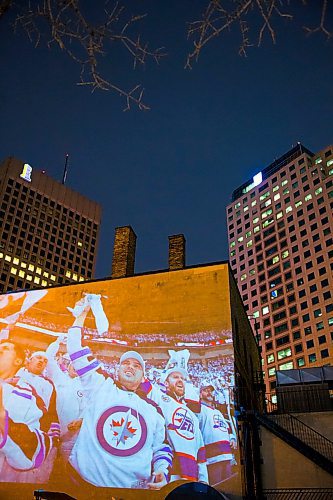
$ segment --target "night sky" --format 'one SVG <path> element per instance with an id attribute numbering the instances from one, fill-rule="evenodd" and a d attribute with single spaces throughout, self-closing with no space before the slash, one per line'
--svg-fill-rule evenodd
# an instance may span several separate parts
<path id="1" fill-rule="evenodd" d="M 128 90 L 139 82 L 145 87 L 145 101 L 152 109 L 147 112 L 133 110 L 123 113 L 124 102 L 114 93 L 97 91 L 92 94 L 88 88 L 77 86 L 79 67 L 57 48 L 34 47 L 23 34 L 13 35 L 7 23 L 11 15 L 0 21 L 1 36 L 0 127 L 1 138 L 0 157 L 15 156 L 39 169 L 45 169 L 50 176 L 61 180 L 65 152 L 70 154 L 68 185 L 103 205 L 103 214 L 96 277 L 104 277 L 110 274 L 114 230 L 116 226 L 131 225 L 138 236 L 137 245 L 136 272 L 167 268 L 168 235 L 184 232 L 187 242 L 187 265 L 228 259 L 225 207 L 230 201 L 232 191 L 300 141 L 311 150 L 316 151 L 332 143 L 333 99 L 333 40 L 328 41 L 320 32 L 309 37 L 301 29 L 302 23 L 316 24 L 320 14 L 317 0 L 306 9 L 298 2 L 297 21 L 289 23 L 278 22 L 277 44 L 273 45 L 266 35 L 262 47 L 249 49 L 247 58 L 238 57 L 239 38 L 235 29 L 208 45 L 191 71 L 184 69 L 187 53 L 191 46 L 186 37 L 186 23 L 197 17 L 201 2 L 196 0 L 126 2 L 131 11 L 150 14 L 141 24 L 141 35 L 155 47 L 165 46 L 168 56 L 157 66 L 152 62 L 134 71 L 125 51 L 117 49 L 112 60 L 103 59 L 104 74 Z M 96 10 L 103 2 L 89 2 Z"/>

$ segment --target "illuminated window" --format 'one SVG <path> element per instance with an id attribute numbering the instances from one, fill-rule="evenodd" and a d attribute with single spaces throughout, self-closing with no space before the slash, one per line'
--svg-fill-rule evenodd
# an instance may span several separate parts
<path id="1" fill-rule="evenodd" d="M 290 361 L 289 362 L 279 365 L 279 370 L 284 370 L 293 369 L 293 363 L 294 362 Z"/>
<path id="2" fill-rule="evenodd" d="M 274 362 L 275 361 L 275 357 L 274 354 L 271 354 L 267 355 L 267 364 L 270 364 Z"/>
<path id="3" fill-rule="evenodd" d="M 319 157 L 315 160 L 315 164 L 319 164 L 322 163 L 322 159 L 323 158 Z"/>
<path id="4" fill-rule="evenodd" d="M 263 219 L 267 217 L 273 213 L 273 210 L 271 209 L 269 209 L 267 210 L 261 214 L 261 218 Z"/>
<path id="5" fill-rule="evenodd" d="M 327 166 L 329 166 L 333 164 L 333 159 L 332 159 L 327 162 Z"/>
<path id="6" fill-rule="evenodd" d="M 267 199 L 269 200 L 266 200 L 261 208 L 267 207 L 271 205 L 272 202 L 271 199 Z"/>
<path id="7" fill-rule="evenodd" d="M 255 269 L 251 269 L 249 272 L 249 275 L 252 276 L 255 274 Z"/>
<path id="8" fill-rule="evenodd" d="M 252 314 L 253 318 L 258 318 L 259 316 L 259 311 L 254 311 Z"/>
<path id="9" fill-rule="evenodd" d="M 24 278 L 25 274 L 25 272 L 21 270 L 20 270 L 18 274 L 19 274 L 19 277 Z"/>
<path id="10" fill-rule="evenodd" d="M 269 313 L 269 308 L 270 307 L 266 306 L 262 308 L 262 314 L 264 315 Z"/>
<path id="11" fill-rule="evenodd" d="M 48 284 L 46 280 L 42 280 L 42 284 L 41 282 L 42 286 L 47 286 Z"/>
<path id="12" fill-rule="evenodd" d="M 34 265 L 30 264 L 28 266 L 28 270 L 30 271 L 34 271 L 34 267 L 35 269 Z"/>
<path id="13" fill-rule="evenodd" d="M 323 189 L 324 188 L 320 187 L 319 188 L 315 190 L 315 195 L 317 195 L 321 193 L 322 193 Z"/>
<path id="14" fill-rule="evenodd" d="M 253 230 L 254 233 L 256 233 L 260 231 L 260 226 L 255 226 Z"/>
<path id="15" fill-rule="evenodd" d="M 240 280 L 243 281 L 247 278 L 247 274 L 245 273 L 241 275 Z"/>
<path id="16" fill-rule="evenodd" d="M 73 280 L 76 281 L 78 280 L 78 278 L 77 274 L 74 273 L 73 276 Z"/>
<path id="17" fill-rule="evenodd" d="M 40 275 L 42 273 L 42 269 L 39 267 L 36 268 L 36 273 Z"/>
<path id="18" fill-rule="evenodd" d="M 17 273 L 17 269 L 13 267 L 12 267 L 10 272 L 12 272 L 10 273 L 16 275 Z"/>
<path id="19" fill-rule="evenodd" d="M 285 188 L 283 191 L 283 195 L 287 194 L 291 193 L 290 192 L 289 188 Z"/>
<path id="20" fill-rule="evenodd" d="M 286 180 L 283 180 L 281 184 L 282 187 L 286 185 L 288 182 L 287 178 Z"/>
<path id="21" fill-rule="evenodd" d="M 39 284 L 40 282 L 40 278 L 36 276 L 35 278 L 34 276 L 34 283 Z"/>
<path id="22" fill-rule="evenodd" d="M 7 255 L 5 255 L 5 261 L 10 262 L 11 262 L 11 256 Z"/>
<path id="23" fill-rule="evenodd" d="M 49 277 L 49 273 L 45 271 L 43 272 L 43 276 L 48 278 Z"/>
<path id="24" fill-rule="evenodd" d="M 231 248 L 235 247 L 235 243 L 236 245 L 235 241 L 234 241 L 230 243 L 230 248 Z M 70 272 L 69 275 L 68 277 L 70 277 Z M 66 275 L 67 277 L 67 272 Z"/>
<path id="25" fill-rule="evenodd" d="M 50 278 L 53 282 L 54 281 L 56 280 L 56 276 L 52 274 L 51 273 Z"/>
<path id="26" fill-rule="evenodd" d="M 234 208 L 237 209 L 239 208 L 241 204 L 240 203 L 239 201 L 237 204 L 235 204 Z"/>
<path id="27" fill-rule="evenodd" d="M 65 273 L 66 277 L 70 278 L 71 276 L 71 272 L 70 271 L 66 271 L 66 275 Z"/>
<path id="28" fill-rule="evenodd" d="M 278 262 L 279 262 L 280 258 L 279 259 L 279 255 L 277 255 L 273 257 L 272 260 L 272 264 L 274 264 Z"/>
<path id="29" fill-rule="evenodd" d="M 19 265 L 19 259 L 16 257 L 14 257 L 13 260 L 13 264 L 15 265 Z"/>
<path id="30" fill-rule="evenodd" d="M 249 210 L 249 207 L 248 206 L 244 206 L 243 211 L 245 212 Z"/>
<path id="31" fill-rule="evenodd" d="M 297 208 L 302 205 L 302 201 L 300 201 L 302 200 L 298 201 L 295 205 L 296 209 Z"/>
<path id="32" fill-rule="evenodd" d="M 276 371 L 276 369 L 274 366 L 272 369 L 271 367 L 268 371 L 268 374 L 270 377 L 275 375 Z"/>
<path id="33" fill-rule="evenodd" d="M 27 275 L 26 278 L 27 281 L 32 281 L 32 276 L 31 275 Z"/>
<path id="34" fill-rule="evenodd" d="M 287 208 L 286 206 L 286 213 L 288 213 L 292 211 L 292 206 L 288 206 Z"/>
<path id="35" fill-rule="evenodd" d="M 259 217 L 255 217 L 253 220 L 253 224 L 254 224 L 258 223 L 259 219 Z"/>
<path id="36" fill-rule="evenodd" d="M 21 267 L 23 268 L 27 268 L 27 264 L 25 262 L 21 262 Z"/>
<path id="37" fill-rule="evenodd" d="M 235 250 L 234 250 L 230 252 L 230 257 L 231 257 L 235 256 L 236 252 Z"/>
<path id="38" fill-rule="evenodd" d="M 278 360 L 283 359 L 286 357 L 291 356 L 291 347 L 287 347 L 287 348 L 281 350 L 277 352 L 277 356 Z"/>
<path id="39" fill-rule="evenodd" d="M 84 281 L 84 277 L 82 276 L 80 276 L 79 281 L 82 282 Z"/>
<path id="40" fill-rule="evenodd" d="M 250 237 L 252 233 L 251 231 L 248 231 L 245 235 L 246 238 Z"/>
<path id="41" fill-rule="evenodd" d="M 79 246 L 77 247 L 82 247 L 83 245 L 84 244 L 80 241 L 78 241 L 77 245 Z"/>
<path id="42" fill-rule="evenodd" d="M 263 224 L 263 228 L 267 227 L 268 226 L 274 222 L 274 220 L 272 217 L 271 219 L 267 219 Z"/>
<path id="43" fill-rule="evenodd" d="M 4 255 L 1 251 L 0 254 L 0 258 L 3 258 Z"/>
<path id="44" fill-rule="evenodd" d="M 282 259 L 284 259 L 289 256 L 289 251 L 287 250 L 283 252 L 282 253 Z"/>
<path id="45" fill-rule="evenodd" d="M 283 211 L 281 211 L 277 213 L 276 216 L 277 220 L 281 218 L 282 216 L 283 218 Z"/>
<path id="46" fill-rule="evenodd" d="M 237 240 L 238 242 L 242 242 L 244 239 L 243 235 L 242 237 L 241 235 Z"/>
<path id="47" fill-rule="evenodd" d="M 279 200 L 281 196 L 280 197 L 280 193 L 276 193 L 278 194 L 274 195 L 274 201 L 275 201 Z"/>
<path id="48" fill-rule="evenodd" d="M 312 195 L 310 194 L 309 194 L 305 196 L 305 201 L 308 201 L 312 199 Z"/>
<path id="49" fill-rule="evenodd" d="M 277 185 L 273 187 L 273 192 L 277 192 L 275 191 L 279 190 L 279 185 Z"/>
<path id="50" fill-rule="evenodd" d="M 247 247 L 251 247 L 253 244 L 253 240 L 249 240 L 246 244 Z"/>
<path id="51" fill-rule="evenodd" d="M 252 207 L 256 205 L 257 204 L 257 200 L 253 200 L 251 203 L 251 205 Z"/>
<path id="52" fill-rule="evenodd" d="M 268 190 L 267 192 L 260 196 L 260 201 L 262 201 L 269 197 L 270 196 L 270 192 Z"/>

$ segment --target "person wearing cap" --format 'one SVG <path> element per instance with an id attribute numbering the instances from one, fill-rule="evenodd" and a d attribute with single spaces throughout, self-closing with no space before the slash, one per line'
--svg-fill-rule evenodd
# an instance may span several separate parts
<path id="1" fill-rule="evenodd" d="M 227 479 L 231 476 L 231 461 L 233 458 L 233 450 L 236 446 L 236 438 L 230 433 L 230 426 L 220 411 L 216 409 L 214 395 L 215 387 L 208 383 L 201 386 L 200 393 L 201 410 L 198 415 L 200 428 L 203 438 L 206 450 L 209 484 L 216 485 Z"/>
<path id="2" fill-rule="evenodd" d="M 141 355 L 135 351 L 126 351 L 120 358 L 116 380 L 100 370 L 100 362 L 94 357 L 89 348 L 82 347 L 82 327 L 90 307 L 88 303 L 77 314 L 73 326 L 68 332 L 67 349 L 76 371 L 81 380 L 88 402 L 83 418 L 83 423 L 69 459 L 69 473 L 78 485 L 87 482 L 96 486 L 107 487 L 159 489 L 167 483 L 172 459 L 172 453 L 166 438 L 164 419 L 159 409 L 146 395 L 142 388 L 145 372 L 145 364 Z M 73 308 L 77 311 L 82 301 Z"/>
<path id="3" fill-rule="evenodd" d="M 174 454 L 173 465 L 171 471 L 171 481 L 182 479 L 194 481 L 208 482 L 208 478 L 204 444 L 197 417 L 193 411 L 188 407 L 185 398 L 186 380 L 188 377 L 187 371 L 177 365 L 165 371 L 160 380 L 164 385 L 166 389 L 166 394 L 159 388 L 147 381 L 146 388 L 147 396 L 156 402 L 162 410 L 166 423 L 168 438 L 172 446 Z"/>
<path id="4" fill-rule="evenodd" d="M 38 399 L 32 387 L 17 376 L 17 370 L 23 365 L 25 358 L 25 353 L 22 347 L 10 340 L 0 342 L 0 481 L 11 482 L 25 482 L 32 478 L 31 468 L 35 474 L 33 479 L 37 483 L 38 472 L 52 446 L 52 439 L 42 430 L 43 411 L 38 405 Z"/>

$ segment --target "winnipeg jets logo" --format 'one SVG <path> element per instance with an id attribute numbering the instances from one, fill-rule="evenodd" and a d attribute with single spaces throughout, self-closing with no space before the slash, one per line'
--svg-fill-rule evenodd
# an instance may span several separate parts
<path id="1" fill-rule="evenodd" d="M 104 450 L 113 455 L 120 456 L 128 456 L 137 453 L 145 444 L 147 437 L 147 426 L 143 416 L 133 409 L 126 406 L 115 406 L 104 411 L 97 423 L 96 432 L 98 441 Z"/>
<path id="2" fill-rule="evenodd" d="M 212 426 L 216 429 L 220 429 L 222 431 L 226 431 L 228 430 L 228 426 L 227 423 L 224 418 L 220 418 L 222 417 L 217 414 L 215 414 L 213 415 L 213 419 L 214 425 Z"/>
<path id="3" fill-rule="evenodd" d="M 176 431 L 177 434 L 184 438 L 188 440 L 194 440 L 194 424 L 193 419 L 190 413 L 187 408 L 182 407 L 178 407 L 175 411 L 172 416 L 172 423 L 168 425 L 168 428 Z"/>

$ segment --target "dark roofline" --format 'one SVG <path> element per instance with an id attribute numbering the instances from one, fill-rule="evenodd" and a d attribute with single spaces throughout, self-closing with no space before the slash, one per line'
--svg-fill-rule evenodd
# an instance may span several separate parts
<path id="1" fill-rule="evenodd" d="M 218 265 L 227 265 L 228 269 L 232 273 L 229 261 L 227 259 L 222 261 L 218 261 L 200 264 L 197 264 L 189 266 L 185 266 L 184 268 L 175 270 L 165 269 L 155 270 L 146 272 L 136 273 L 130 276 L 112 278 L 111 276 L 86 280 L 79 282 L 74 282 L 62 284 L 56 284 L 46 287 L 23 289 L 8 291 L 0 295 L 3 295 L 19 293 L 23 291 L 29 292 L 35 290 L 46 290 L 56 288 L 72 286 L 83 286 L 88 283 L 95 283 L 103 281 L 112 281 L 124 279 L 129 279 L 138 277 L 142 276 L 158 274 L 167 273 L 175 273 L 181 271 L 188 270 L 201 267 L 206 268 Z"/>
<path id="2" fill-rule="evenodd" d="M 312 157 L 315 155 L 315 154 L 300 143 L 299 143 L 286 153 L 277 159 L 272 163 L 262 170 L 262 179 L 263 181 L 268 178 L 276 172 L 296 158 L 300 156 L 305 153 Z M 254 181 L 251 179 L 233 191 L 232 196 L 232 202 L 233 202 L 245 194 L 244 189 Z"/>

